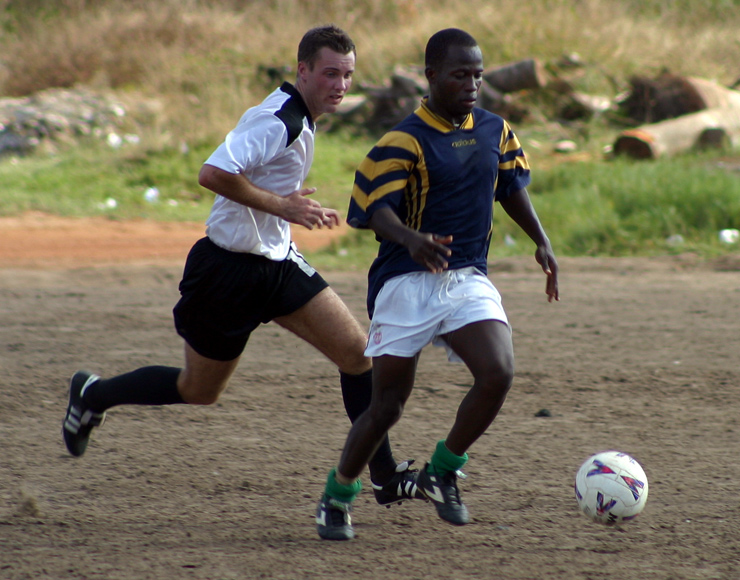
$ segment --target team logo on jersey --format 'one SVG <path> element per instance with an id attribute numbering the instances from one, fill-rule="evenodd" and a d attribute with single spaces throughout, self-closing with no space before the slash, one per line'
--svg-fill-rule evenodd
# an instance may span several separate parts
<path id="1" fill-rule="evenodd" d="M 374 332 L 372 336 L 373 341 L 376 345 L 381 343 L 382 339 L 382 333 L 379 329 L 378 331 Z"/>
<path id="2" fill-rule="evenodd" d="M 453 142 L 452 141 L 452 146 L 453 148 L 457 148 L 476 145 L 477 143 L 476 139 L 475 138 L 471 138 L 469 139 L 464 139 Z"/>

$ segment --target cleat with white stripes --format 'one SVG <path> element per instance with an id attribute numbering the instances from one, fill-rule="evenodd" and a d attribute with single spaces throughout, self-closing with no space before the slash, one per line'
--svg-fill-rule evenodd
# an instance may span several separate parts
<path id="1" fill-rule="evenodd" d="M 434 504 L 440 518 L 456 525 L 464 525 L 469 523 L 469 514 L 467 508 L 461 500 L 457 484 L 458 474 L 463 475 L 460 471 L 441 474 L 427 471 L 428 462 L 418 476 L 417 480 L 419 487 L 429 500 Z"/>
<path id="2" fill-rule="evenodd" d="M 317 530 L 319 535 L 322 539 L 341 541 L 352 540 L 355 536 L 354 530 L 352 526 L 350 513 L 352 508 L 350 503 L 341 501 L 323 494 L 317 508 L 316 517 Z"/>
<path id="3" fill-rule="evenodd" d="M 392 504 L 400 503 L 405 500 L 410 499 L 420 499 L 425 500 L 426 496 L 418 487 L 417 482 L 418 470 L 409 468 L 415 460 L 408 460 L 397 465 L 396 472 L 389 482 L 383 485 L 378 485 L 371 481 L 371 483 L 377 503 L 390 508 Z"/>
<path id="4" fill-rule="evenodd" d="M 92 429 L 102 425 L 105 419 L 105 412 L 100 413 L 93 411 L 85 406 L 82 399 L 85 390 L 101 377 L 85 371 L 77 371 L 70 380 L 69 401 L 65 418 L 63 422 L 62 434 L 68 451 L 74 456 L 78 457 L 84 454 L 87 447 Z"/>

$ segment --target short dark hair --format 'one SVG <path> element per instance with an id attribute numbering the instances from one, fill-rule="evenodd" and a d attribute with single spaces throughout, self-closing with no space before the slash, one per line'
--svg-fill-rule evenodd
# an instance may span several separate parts
<path id="1" fill-rule="evenodd" d="M 306 32 L 299 44 L 297 58 L 299 62 L 305 62 L 309 67 L 312 70 L 321 49 L 327 47 L 337 53 L 346 55 L 350 53 L 356 54 L 355 44 L 350 37 L 345 31 L 334 25 L 327 25 L 313 28 Z"/>
<path id="2" fill-rule="evenodd" d="M 439 31 L 430 37 L 426 46 L 425 55 L 425 66 L 434 68 L 439 65 L 444 61 L 451 46 L 466 48 L 472 48 L 478 46 L 478 44 L 474 37 L 462 30 L 455 28 L 447 28 Z"/>

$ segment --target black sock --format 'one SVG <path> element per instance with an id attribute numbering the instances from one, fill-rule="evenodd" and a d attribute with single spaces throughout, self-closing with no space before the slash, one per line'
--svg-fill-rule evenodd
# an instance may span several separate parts
<path id="1" fill-rule="evenodd" d="M 372 369 L 358 375 L 351 375 L 340 371 L 340 382 L 345 409 L 349 418 L 352 423 L 369 407 L 372 396 Z M 373 481 L 378 484 L 384 484 L 395 472 L 396 464 L 391 449 L 387 433 L 383 440 L 370 461 L 368 467 Z"/>
<path id="2" fill-rule="evenodd" d="M 107 379 L 101 379 L 90 386 L 84 393 L 83 400 L 93 411 L 102 412 L 112 407 L 123 404 L 155 406 L 186 403 L 181 397 L 177 388 L 177 379 L 182 369 L 162 366 L 150 366 L 138 369 L 134 371 Z"/>

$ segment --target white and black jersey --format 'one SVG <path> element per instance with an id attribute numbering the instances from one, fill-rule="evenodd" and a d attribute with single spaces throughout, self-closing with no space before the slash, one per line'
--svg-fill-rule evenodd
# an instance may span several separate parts
<path id="1" fill-rule="evenodd" d="M 246 111 L 235 128 L 227 135 L 224 141 L 204 163 L 234 174 L 242 173 L 252 184 L 285 197 L 301 188 L 313 161 L 315 129 L 310 113 L 301 95 L 292 84 L 285 82 L 260 104 Z M 272 260 L 284 260 L 288 255 L 291 241 L 289 224 L 281 218 L 243 205 L 217 195 L 206 225 L 206 235 L 217 245 L 228 250 L 262 255 Z"/>

